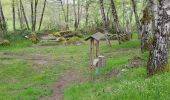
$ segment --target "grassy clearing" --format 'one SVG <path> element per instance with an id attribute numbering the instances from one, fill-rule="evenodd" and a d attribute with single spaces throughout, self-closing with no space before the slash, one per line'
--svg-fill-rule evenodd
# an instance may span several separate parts
<path id="1" fill-rule="evenodd" d="M 52 95 L 52 91 L 50 87 L 50 86 L 56 82 L 61 75 L 65 72 L 70 69 L 81 69 L 78 71 L 83 71 L 85 68 L 88 60 L 87 53 L 88 46 L 87 45 L 77 46 L 46 46 L 48 47 L 33 45 L 31 47 L 31 43 L 28 41 L 23 41 L 22 43 L 14 44 L 10 46 L 2 47 L 0 49 L 0 96 L 0 100 L 36 100 L 41 97 L 44 96 L 50 96 Z M 39 64 L 37 63 L 33 60 L 26 60 L 29 59 L 38 59 L 48 61 L 48 63 L 44 64 Z M 1 60 L 2 59 L 6 58 L 4 59 L 13 58 L 12 60 Z M 4 56 L 4 52 L 8 52 L 10 54 L 5 55 Z M 83 63 L 78 63 L 81 62 Z"/>
<path id="2" fill-rule="evenodd" d="M 89 43 L 79 46 L 69 45 L 71 46 L 43 46 L 31 45 L 30 41 L 21 42 L 23 43 L 14 44 L 16 46 L 2 47 L 0 49 L 0 58 L 20 58 L 22 59 L 10 60 L 4 60 L 0 61 L 0 100 L 36 100 L 42 96 L 51 96 L 52 94 L 50 87 L 53 84 L 57 81 L 59 77 L 69 69 L 77 70 L 86 77 L 89 77 Z M 160 75 L 156 75 L 153 77 L 147 78 L 146 71 L 146 66 L 142 66 L 138 68 L 131 69 L 127 69 L 123 72 L 122 72 L 117 76 L 113 76 L 110 78 L 105 77 L 109 72 L 115 69 L 119 69 L 128 64 L 130 59 L 136 56 L 143 58 L 147 63 L 148 53 L 142 54 L 140 53 L 139 42 L 138 40 L 133 40 L 120 45 L 113 40 L 113 47 L 109 48 L 105 42 L 101 42 L 100 50 L 102 55 L 106 56 L 107 60 L 107 66 L 100 69 L 100 79 L 94 82 L 85 82 L 80 84 L 76 83 L 69 86 L 64 90 L 64 99 L 67 100 L 129 100 L 169 100 L 170 86 L 170 73 L 168 72 Z M 40 65 L 31 60 L 25 60 L 25 58 L 31 58 L 51 59 L 52 61 L 46 64 Z M 6 51 L 10 52 L 16 55 L 5 55 L 1 52 L 7 52 Z M 17 54 L 28 54 L 22 57 Z"/>

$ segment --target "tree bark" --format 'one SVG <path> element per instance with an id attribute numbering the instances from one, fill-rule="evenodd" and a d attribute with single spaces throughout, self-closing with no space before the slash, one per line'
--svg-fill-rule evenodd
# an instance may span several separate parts
<path id="1" fill-rule="evenodd" d="M 85 7 L 86 11 L 86 15 L 85 20 L 86 18 L 85 25 L 87 29 L 88 24 L 89 12 L 89 8 L 91 0 L 90 2 L 86 1 L 86 6 Z"/>
<path id="2" fill-rule="evenodd" d="M 103 28 L 105 33 L 108 33 L 108 29 L 106 17 L 104 9 L 103 0 L 99 0 L 100 8 L 103 22 Z"/>
<path id="3" fill-rule="evenodd" d="M 113 0 L 110 0 L 112 9 L 112 13 L 114 24 L 114 26 L 116 30 L 116 32 L 118 36 L 118 40 L 119 44 L 121 44 L 121 40 L 120 37 L 121 39 L 120 34 L 121 33 L 120 24 L 118 18 L 118 17 L 115 5 Z"/>
<path id="4" fill-rule="evenodd" d="M 37 17 L 37 11 L 38 1 L 40 0 L 35 0 L 34 7 L 34 12 L 33 25 L 33 31 L 37 30 L 36 29 Z"/>
<path id="5" fill-rule="evenodd" d="M 47 0 L 44 0 L 44 4 L 42 12 L 40 22 L 38 31 L 39 30 L 40 31 L 43 19 L 46 6 Z"/>
<path id="6" fill-rule="evenodd" d="M 167 36 L 170 32 L 170 1 L 168 0 L 158 0 L 159 3 L 158 4 L 158 14 L 156 19 L 155 17 L 156 21 L 156 25 L 153 27 L 155 27 L 154 31 L 155 35 L 154 33 L 154 38 L 152 46 L 152 51 L 151 49 L 150 54 L 147 67 L 148 69 L 148 74 L 151 75 L 152 75 L 161 71 L 164 71 L 168 65 L 168 45 Z M 154 1 L 156 0 L 152 0 L 150 1 Z M 156 9 L 157 9 L 157 8 L 153 8 Z"/>
<path id="7" fill-rule="evenodd" d="M 21 6 L 22 12 L 25 22 L 26 25 L 28 30 L 30 30 L 29 24 L 27 18 L 24 8 L 23 3 L 22 5 L 22 0 L 20 0 L 20 4 Z"/>
<path id="8" fill-rule="evenodd" d="M 35 0 L 31 0 L 31 17 L 32 27 L 32 31 L 34 31 L 34 2 L 33 1 Z"/>
<path id="9" fill-rule="evenodd" d="M 74 25 L 75 30 L 77 30 L 78 26 L 77 15 L 76 9 L 76 5 L 75 0 L 73 0 L 74 13 L 75 20 Z"/>
<path id="10" fill-rule="evenodd" d="M 15 10 L 15 0 L 12 0 L 12 7 L 13 19 L 13 29 L 15 32 L 16 28 L 16 23 Z"/>
<path id="11" fill-rule="evenodd" d="M 67 18 L 64 7 L 63 2 L 62 0 L 59 0 L 61 5 L 64 16 L 65 26 L 66 24 L 65 28 L 67 29 Z"/>
<path id="12" fill-rule="evenodd" d="M 143 11 L 143 16 L 141 20 L 141 50 L 142 52 L 146 51 L 150 51 L 151 49 L 152 42 L 154 30 L 153 32 L 153 24 L 155 27 L 155 23 L 154 23 L 156 19 L 155 18 L 155 13 L 153 16 L 152 9 L 152 8 L 155 4 L 151 2 L 153 0 L 150 0 L 147 5 Z"/>
<path id="13" fill-rule="evenodd" d="M 69 30 L 69 0 L 67 0 L 67 9 L 66 13 L 67 11 L 66 16 L 66 29 Z"/>
<path id="14" fill-rule="evenodd" d="M 16 3 L 17 5 L 18 16 L 20 24 L 20 28 L 23 29 L 23 25 L 24 27 L 23 22 L 23 18 L 22 11 L 20 3 L 16 2 L 18 3 Z"/>
<path id="15" fill-rule="evenodd" d="M 137 11 L 136 1 L 135 0 L 131 0 L 132 2 L 132 6 L 135 17 L 137 28 L 138 36 L 139 40 L 141 36 L 140 31 L 140 24 L 139 17 Z"/>
<path id="16" fill-rule="evenodd" d="M 3 10 L 1 0 L 0 2 L 0 15 L 1 19 L 0 17 L 1 23 L 1 28 L 3 31 L 7 31 L 6 19 L 5 18 Z"/>

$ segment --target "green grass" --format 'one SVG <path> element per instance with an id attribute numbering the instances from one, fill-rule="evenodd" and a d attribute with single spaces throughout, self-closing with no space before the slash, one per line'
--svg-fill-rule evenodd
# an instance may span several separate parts
<path id="1" fill-rule="evenodd" d="M 44 46 L 32 45 L 30 41 L 23 41 L 21 42 L 15 42 L 18 44 L 13 44 L 10 46 L 4 47 L 0 47 L 1 52 L 7 51 L 18 54 L 39 54 L 43 55 L 42 59 L 55 59 L 55 62 L 51 62 L 47 64 L 43 65 L 39 65 L 29 60 L 23 60 L 26 58 L 40 58 L 33 56 L 25 56 L 21 57 L 17 55 L 3 55 L 2 56 L 0 52 L 0 58 L 19 58 L 21 59 L 3 61 L 5 60 L 0 61 L 0 100 L 36 100 L 42 96 L 52 96 L 52 91 L 49 87 L 57 81 L 58 81 L 59 77 L 63 74 L 69 69 L 78 70 L 80 73 L 85 74 L 85 77 L 89 77 L 89 43 L 79 46 L 70 45 L 68 46 Z M 118 45 L 117 41 L 113 41 L 111 49 L 105 42 L 101 42 L 100 49 L 101 55 L 106 56 L 107 60 L 107 66 L 100 68 L 100 79 L 93 82 L 87 81 L 83 83 L 79 84 L 77 83 L 71 84 L 64 89 L 64 99 L 67 100 L 169 100 L 170 88 L 170 74 L 169 72 L 151 77 L 147 77 L 146 70 L 146 65 L 138 68 L 130 69 L 126 69 L 126 71 L 122 72 L 117 76 L 113 76 L 110 78 L 106 78 L 106 74 L 110 72 L 115 69 L 121 69 L 129 63 L 129 59 L 131 59 L 135 56 L 140 56 L 146 63 L 148 58 L 148 53 L 141 54 L 139 46 L 140 46 L 140 42 L 135 39 L 134 40 Z"/>
<path id="2" fill-rule="evenodd" d="M 84 71 L 83 70 L 87 64 L 88 59 L 86 59 L 87 57 L 87 51 L 88 47 L 87 45 L 77 46 L 51 46 L 47 47 L 35 45 L 32 45 L 30 41 L 26 41 L 18 42 L 19 41 L 16 42 L 10 46 L 1 47 L 0 50 L 0 59 L 3 58 L 17 58 L 14 60 L 0 60 L 0 100 L 36 100 L 41 97 L 44 96 L 50 96 L 52 95 L 52 91 L 50 87 L 54 83 L 59 80 L 58 79 L 66 70 L 71 69 L 79 69 L 80 67 L 80 71 Z M 50 63 L 44 65 L 40 65 L 36 63 L 31 60 L 24 60 L 27 59 L 33 59 L 54 59 L 54 62 L 48 62 Z M 3 52 L 11 52 L 11 54 L 9 55 L 3 55 Z M 42 55 L 42 57 L 36 57 L 36 53 Z M 79 64 L 74 64 L 78 62 L 84 62 Z M 23 53 L 23 56 L 19 56 L 22 55 Z M 82 52 L 80 53 L 77 52 Z M 83 57 L 81 58 L 78 57 Z M 85 60 L 86 62 L 83 61 Z"/>
<path id="3" fill-rule="evenodd" d="M 128 59 L 130 59 L 134 57 L 135 56 L 139 56 L 147 62 L 148 58 L 148 53 L 140 54 L 139 44 L 139 40 L 132 40 L 132 41 L 125 43 L 121 45 L 114 44 L 112 48 L 111 49 L 106 46 L 102 46 L 103 50 L 103 54 L 109 55 L 108 58 L 107 65 L 105 68 L 101 68 L 101 73 L 100 77 L 104 77 L 100 80 L 93 82 L 88 82 L 81 84 L 76 84 L 72 85 L 65 89 L 64 96 L 65 96 L 65 100 L 168 100 L 170 99 L 169 95 L 170 91 L 170 84 L 169 86 L 170 80 L 170 73 L 168 72 L 160 75 L 156 75 L 152 77 L 147 77 L 146 65 L 139 68 L 129 69 L 128 68 L 125 72 L 121 72 L 121 74 L 117 76 L 111 76 L 113 77 L 106 79 L 105 75 L 116 68 L 123 68 L 121 67 L 128 63 Z"/>
<path id="4" fill-rule="evenodd" d="M 28 40 L 20 40 L 16 41 L 12 41 L 12 43 L 8 46 L 0 46 L 0 51 L 3 50 L 7 50 L 11 51 L 12 50 L 16 50 L 20 49 L 31 46 L 32 44 L 32 42 Z"/>

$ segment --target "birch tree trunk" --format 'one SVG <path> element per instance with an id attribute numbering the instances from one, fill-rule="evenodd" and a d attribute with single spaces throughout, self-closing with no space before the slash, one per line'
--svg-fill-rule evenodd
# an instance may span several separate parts
<path id="1" fill-rule="evenodd" d="M 118 36 L 118 41 L 120 45 L 121 43 L 121 39 L 120 35 L 121 31 L 119 22 L 117 13 L 115 5 L 113 0 L 109 0 L 111 1 L 112 13 L 114 24 L 114 26 L 116 30 L 116 32 Z"/>
<path id="2" fill-rule="evenodd" d="M 125 13 L 124 11 L 125 15 L 124 13 L 125 19 L 125 32 L 127 35 L 127 39 L 130 40 L 131 38 L 132 32 L 131 34 L 130 24 L 130 20 L 129 16 L 130 18 L 128 11 L 128 5 L 126 4 L 127 2 L 127 0 L 123 0 L 124 2 L 124 9 Z M 126 1 L 126 2 L 125 3 L 125 1 Z"/>
<path id="3" fill-rule="evenodd" d="M 1 28 L 3 31 L 7 31 L 6 19 L 5 18 L 3 10 L 1 0 L 0 2 L 0 15 L 1 19 L 0 17 L 1 24 Z"/>
<path id="4" fill-rule="evenodd" d="M 108 29 L 106 17 L 104 9 L 103 0 L 99 0 L 100 8 L 103 22 L 103 25 L 104 33 L 108 33 Z"/>
<path id="5" fill-rule="evenodd" d="M 145 8 L 143 12 L 143 16 L 141 20 L 141 51 L 143 52 L 147 50 L 148 51 L 152 50 L 151 49 L 152 42 L 153 36 L 152 35 L 153 31 L 152 26 L 152 18 L 155 19 L 154 17 L 156 16 L 152 16 L 152 12 L 150 7 L 152 6 L 150 3 L 150 1 Z"/>
<path id="6" fill-rule="evenodd" d="M 158 0 L 158 15 L 156 19 L 156 26 L 155 24 L 154 28 L 155 26 L 154 33 L 155 31 L 154 38 L 152 46 L 152 51 L 151 49 L 148 63 L 147 67 L 148 69 L 148 74 L 151 75 L 152 75 L 161 71 L 164 71 L 168 65 L 168 45 L 167 36 L 170 32 L 170 0 Z M 157 9 L 155 8 L 151 7 L 154 9 Z M 151 0 L 154 1 L 156 0 Z"/>
<path id="7" fill-rule="evenodd" d="M 99 0 L 100 8 L 103 21 L 103 27 L 104 33 L 107 38 L 107 41 L 110 47 L 111 47 L 111 43 L 108 36 L 108 28 L 107 21 L 104 8 L 103 0 Z"/>
<path id="8" fill-rule="evenodd" d="M 137 28 L 138 36 L 139 40 L 141 36 L 139 35 L 141 35 L 140 32 L 140 24 L 139 17 L 137 11 L 136 1 L 135 0 L 131 0 L 132 2 L 132 6 L 135 17 Z"/>

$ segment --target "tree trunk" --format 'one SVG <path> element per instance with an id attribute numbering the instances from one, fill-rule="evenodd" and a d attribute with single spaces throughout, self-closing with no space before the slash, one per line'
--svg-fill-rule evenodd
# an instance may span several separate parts
<path id="1" fill-rule="evenodd" d="M 15 32 L 16 28 L 16 23 L 15 10 L 15 0 L 12 0 L 12 7 L 13 19 L 13 29 Z"/>
<path id="2" fill-rule="evenodd" d="M 0 15 L 1 19 L 0 17 L 1 21 L 1 28 L 3 31 L 7 31 L 6 19 L 5 18 L 3 10 L 1 0 L 0 2 Z"/>
<path id="3" fill-rule="evenodd" d="M 148 74 L 151 75 L 152 75 L 161 71 L 165 71 L 166 67 L 168 67 L 168 45 L 167 36 L 170 32 L 170 1 L 168 0 L 157 0 L 159 1 L 158 6 L 158 14 L 157 18 L 154 19 L 156 19 L 156 23 L 154 31 L 155 35 L 154 33 L 154 38 L 152 46 L 152 51 L 151 49 L 148 63 L 147 67 L 148 69 Z M 154 1 L 156 0 L 152 0 L 150 1 Z M 156 9 L 155 7 L 154 9 Z"/>
<path id="4" fill-rule="evenodd" d="M 120 26 L 117 13 L 115 5 L 113 0 L 109 0 L 111 1 L 112 13 L 114 24 L 114 26 L 116 30 L 116 32 L 118 36 L 118 41 L 120 45 L 121 43 L 120 35 L 121 31 Z"/>
<path id="5" fill-rule="evenodd" d="M 33 0 L 31 0 L 31 17 L 32 27 L 32 31 L 34 31 L 34 4 Z"/>
<path id="6" fill-rule="evenodd" d="M 37 30 L 36 29 L 37 17 L 37 11 L 38 1 L 40 0 L 35 0 L 34 7 L 34 12 L 33 25 L 33 31 Z"/>
<path id="7" fill-rule="evenodd" d="M 152 44 L 152 39 L 153 39 L 152 35 L 153 31 L 152 26 L 152 18 L 155 19 L 155 16 L 152 16 L 152 12 L 150 7 L 152 6 L 150 2 L 149 2 L 145 8 L 143 12 L 143 16 L 141 20 L 141 51 L 143 52 L 147 50 L 149 51 L 152 49 L 150 48 Z"/>
<path id="8" fill-rule="evenodd" d="M 108 29 L 106 17 L 104 9 L 103 0 L 99 0 L 101 13 L 103 22 L 103 27 L 105 28 L 103 28 L 105 33 L 108 33 Z"/>
<path id="9" fill-rule="evenodd" d="M 26 25 L 28 30 L 30 29 L 29 25 L 26 14 L 25 13 L 24 7 L 22 3 L 22 0 L 20 0 L 20 3 L 23 15 Z"/>
<path id="10" fill-rule="evenodd" d="M 123 14 L 122 13 L 123 17 L 122 15 L 123 19 L 123 33 L 125 33 L 125 15 L 126 11 L 125 7 L 126 3 L 125 5 L 125 0 L 122 0 L 122 4 Z"/>
<path id="11" fill-rule="evenodd" d="M 38 31 L 39 30 L 40 31 L 43 19 L 46 6 L 47 0 L 44 0 L 44 4 L 43 9 L 41 16 L 39 27 Z"/>
<path id="12" fill-rule="evenodd" d="M 69 30 L 69 0 L 67 0 L 67 7 L 66 20 L 66 29 Z"/>
<path id="13" fill-rule="evenodd" d="M 126 21 L 125 26 L 125 31 L 127 35 L 128 40 L 130 40 L 132 35 L 132 33 L 130 27 L 130 20 L 128 12 L 127 13 L 128 9 L 127 4 L 125 4 L 125 23 Z"/>
<path id="14" fill-rule="evenodd" d="M 78 4 L 77 11 L 78 11 L 77 16 L 77 21 L 78 27 L 79 29 L 80 19 L 80 0 L 78 0 Z"/>
<path id="15" fill-rule="evenodd" d="M 99 0 L 100 8 L 103 21 L 103 23 L 104 33 L 107 38 L 107 41 L 110 47 L 111 47 L 111 43 L 108 36 L 108 28 L 107 21 L 105 13 L 104 8 L 103 0 Z"/>
<path id="16" fill-rule="evenodd" d="M 20 4 L 21 3 L 16 2 L 18 3 L 16 3 L 17 5 L 18 16 L 20 24 L 20 28 L 23 29 L 23 25 L 24 27 L 23 22 L 23 21 L 22 8 Z"/>
<path id="17" fill-rule="evenodd" d="M 75 0 L 73 0 L 73 3 L 74 11 L 75 20 L 74 27 L 76 31 L 78 27 L 77 15 L 76 8 Z"/>
<path id="18" fill-rule="evenodd" d="M 64 16 L 65 26 L 66 24 L 65 28 L 67 29 L 67 17 L 66 16 L 64 7 L 63 2 L 64 1 L 60 0 L 61 5 Z"/>
<path id="19" fill-rule="evenodd" d="M 132 6 L 135 17 L 137 28 L 138 36 L 139 40 L 141 36 L 140 31 L 140 24 L 139 17 L 137 11 L 136 1 L 135 0 L 131 0 L 132 2 Z"/>
<path id="20" fill-rule="evenodd" d="M 86 15 L 85 20 L 86 18 L 85 25 L 87 29 L 88 24 L 89 12 L 89 10 L 90 2 L 86 1 L 86 6 L 85 7 L 86 11 Z"/>

